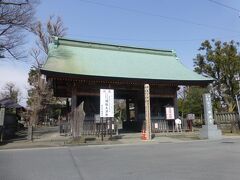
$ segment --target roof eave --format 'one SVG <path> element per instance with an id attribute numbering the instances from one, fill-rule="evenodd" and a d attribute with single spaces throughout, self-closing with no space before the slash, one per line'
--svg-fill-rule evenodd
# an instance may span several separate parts
<path id="1" fill-rule="evenodd" d="M 47 78 L 67 78 L 75 80 L 84 79 L 89 79 L 96 80 L 103 79 L 107 81 L 108 80 L 116 80 L 116 79 L 120 81 L 131 81 L 144 83 L 145 82 L 150 82 L 148 83 L 155 82 L 162 83 L 166 84 L 166 83 L 182 85 L 202 86 L 207 86 L 214 81 L 213 79 L 199 80 L 181 80 L 163 79 L 153 79 L 135 78 L 117 77 L 99 76 L 87 75 L 75 74 L 59 72 L 51 71 L 43 69 L 40 69 L 41 73 L 47 76 Z"/>

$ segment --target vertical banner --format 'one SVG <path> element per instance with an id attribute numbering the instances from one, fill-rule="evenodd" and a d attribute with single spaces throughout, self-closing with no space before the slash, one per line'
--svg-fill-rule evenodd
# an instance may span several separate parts
<path id="1" fill-rule="evenodd" d="M 151 140 L 151 119 L 150 104 L 150 89 L 149 84 L 145 84 L 144 87 L 145 103 L 145 114 L 146 124 L 146 128 L 147 140 Z"/>
<path id="2" fill-rule="evenodd" d="M 172 107 L 166 107 L 165 112 L 166 110 L 166 118 L 167 120 L 171 120 L 175 119 L 174 108 Z"/>
<path id="3" fill-rule="evenodd" d="M 112 89 L 100 89 L 100 117 L 114 117 L 114 90 Z"/>

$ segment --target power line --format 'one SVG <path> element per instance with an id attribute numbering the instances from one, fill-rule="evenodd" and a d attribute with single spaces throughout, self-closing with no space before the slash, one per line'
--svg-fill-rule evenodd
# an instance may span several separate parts
<path id="1" fill-rule="evenodd" d="M 139 10 L 135 9 L 122 7 L 108 4 L 100 2 L 93 1 L 89 0 L 78 0 L 85 3 L 92 4 L 109 8 L 119 9 L 120 10 L 129 12 L 137 14 L 140 14 L 148 16 L 159 17 L 163 19 L 174 21 L 181 22 L 186 24 L 190 24 L 207 28 L 223 30 L 224 31 L 228 31 L 240 33 L 240 32 L 232 29 L 230 29 L 223 27 L 209 25 L 196 22 L 183 19 L 179 18 L 166 16 L 149 12 Z"/>
<path id="2" fill-rule="evenodd" d="M 238 12 L 240 12 L 240 10 L 236 8 L 230 6 L 219 2 L 214 0 L 207 0 L 210 2 L 218 5 L 232 10 Z"/>

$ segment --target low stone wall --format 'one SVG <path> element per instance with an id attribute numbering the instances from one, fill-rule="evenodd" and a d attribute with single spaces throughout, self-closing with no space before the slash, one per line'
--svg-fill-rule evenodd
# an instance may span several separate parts
<path id="1" fill-rule="evenodd" d="M 215 113 L 214 116 L 215 124 L 219 125 L 217 126 L 223 131 L 221 132 L 230 133 L 234 133 L 239 132 L 239 117 L 237 113 L 229 113 L 225 112 L 227 113 Z"/>

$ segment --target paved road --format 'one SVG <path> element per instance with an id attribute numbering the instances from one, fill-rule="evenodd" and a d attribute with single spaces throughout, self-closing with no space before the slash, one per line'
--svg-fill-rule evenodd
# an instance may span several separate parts
<path id="1" fill-rule="evenodd" d="M 240 140 L 229 140 L 213 141 L 190 142 L 178 143 L 166 143 L 139 145 L 126 145 L 104 146 L 71 147 L 44 149 L 20 150 L 8 150 L 0 151 L 0 179 L 3 180 L 96 180 L 139 180 L 143 179 L 152 180 L 226 180 L 240 180 Z"/>

